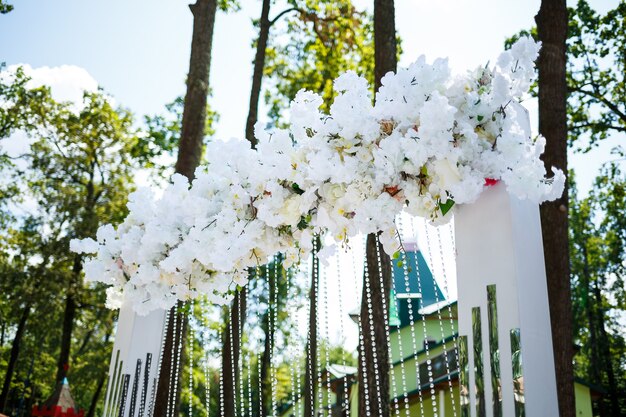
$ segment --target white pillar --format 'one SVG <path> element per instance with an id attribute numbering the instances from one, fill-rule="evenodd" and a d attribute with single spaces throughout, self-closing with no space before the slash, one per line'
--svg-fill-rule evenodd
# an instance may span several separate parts
<path id="1" fill-rule="evenodd" d="M 460 337 L 466 337 L 467 354 L 467 367 L 461 370 L 461 382 L 467 381 L 469 386 L 469 403 L 460 415 L 497 417 L 520 416 L 523 406 L 527 417 L 558 417 L 558 409 L 547 290 L 539 210 L 536 204 L 508 195 L 502 183 L 485 190 L 476 203 L 459 207 L 455 215 L 459 330 Z M 521 356 L 524 361 L 519 361 L 519 355 L 510 349 L 517 344 L 521 336 Z M 482 385 L 480 379 L 480 359 L 482 359 Z M 480 385 L 484 386 L 484 394 L 480 394 Z M 481 398 L 484 398 L 484 407 L 480 407 Z"/>
<path id="2" fill-rule="evenodd" d="M 110 366 L 103 417 L 147 417 L 151 415 L 158 369 L 166 312 L 162 310 L 154 311 L 145 316 L 139 316 L 134 312 L 130 303 L 126 302 L 120 310 Z"/>

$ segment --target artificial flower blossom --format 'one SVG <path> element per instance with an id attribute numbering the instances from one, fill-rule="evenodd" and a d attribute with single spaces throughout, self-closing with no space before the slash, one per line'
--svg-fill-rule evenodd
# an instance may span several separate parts
<path id="1" fill-rule="evenodd" d="M 520 102 L 532 82 L 539 45 L 528 38 L 521 38 L 510 50 L 503 53 L 494 67 L 482 67 L 453 78 L 445 59 L 428 64 L 423 56 L 407 68 L 385 75 L 373 105 L 366 79 L 347 71 L 333 82 L 337 95 L 328 115 L 320 113 L 321 96 L 301 90 L 291 105 L 289 128 L 267 131 L 256 125 L 257 150 L 251 149 L 247 140 L 215 141 L 207 145 L 208 165 L 199 168 L 192 184 L 177 174 L 158 200 L 149 189 L 141 189 L 129 196 L 129 217 L 116 229 L 107 224 L 99 229 L 96 240 L 72 241 L 72 251 L 94 254 L 85 261 L 86 279 L 109 284 L 109 306 L 119 305 L 122 299 L 130 300 L 139 314 L 173 306 L 175 302 L 204 294 L 216 305 L 228 302 L 237 286 L 245 286 L 250 269 L 266 262 L 275 253 L 282 252 L 286 267 L 311 254 L 315 234 L 326 234 L 343 243 L 358 234 L 378 233 L 387 253 L 398 251 L 394 220 L 401 211 L 442 223 L 450 218 L 454 204 L 469 204 L 476 200 L 486 185 L 500 179 L 512 195 L 538 202 L 560 197 L 566 177 L 557 169 L 549 180 L 540 157 L 546 140 L 531 138 L 527 112 Z M 330 247 L 319 255 L 332 253 Z"/>

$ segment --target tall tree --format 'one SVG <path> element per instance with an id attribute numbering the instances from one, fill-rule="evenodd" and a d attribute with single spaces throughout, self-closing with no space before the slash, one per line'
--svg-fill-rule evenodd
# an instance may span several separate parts
<path id="1" fill-rule="evenodd" d="M 359 387 L 369 386 L 369 390 L 359 389 L 359 416 L 366 416 L 367 405 L 384 417 L 389 416 L 389 355 L 386 331 L 388 313 L 382 306 L 389 306 L 389 296 L 391 288 L 391 260 L 379 243 L 376 235 L 369 234 L 366 243 L 366 265 L 368 273 L 364 277 L 360 316 L 360 331 L 363 338 L 359 353 L 359 362 L 366 365 L 359 371 Z M 375 86 L 377 90 L 381 86 L 381 78 L 390 71 L 396 71 L 397 63 L 397 50 L 395 24 L 395 11 L 394 0 L 374 0 L 374 39 L 375 61 Z"/>
<path id="2" fill-rule="evenodd" d="M 572 319 L 568 241 L 568 190 L 566 185 L 563 196 L 555 201 L 544 203 L 540 209 L 550 310 L 553 346 L 560 417 L 571 417 L 575 415 L 573 360 Z M 566 45 L 568 22 L 568 14 L 565 0 L 542 0 L 539 12 L 535 17 L 539 40 L 543 43 L 537 64 L 538 75 L 539 132 L 547 139 L 546 148 L 543 159 L 548 170 L 553 166 L 567 172 L 567 114 Z"/>
<path id="3" fill-rule="evenodd" d="M 221 355 L 222 359 L 221 374 L 222 372 L 222 387 L 224 398 L 237 398 L 239 384 L 241 383 L 240 362 L 242 341 L 241 337 L 243 330 L 247 308 L 247 288 L 243 288 L 237 292 L 228 310 L 223 334 Z M 236 415 L 236 401 L 224 401 L 222 410 L 219 413 L 225 417 L 231 417 Z"/>
<path id="4" fill-rule="evenodd" d="M 36 233 L 38 232 L 36 222 L 30 221 L 20 230 L 10 231 L 3 236 L 5 241 L 0 249 L 5 253 L 0 262 L 0 273 L 3 277 L 2 284 L 0 290 L 10 300 L 11 308 L 3 311 L 3 327 L 12 321 L 8 316 L 11 312 L 15 316 L 16 326 L 10 347 L 10 351 L 0 392 L 0 412 L 8 412 L 7 403 L 21 348 L 22 342 L 25 336 L 27 322 L 36 299 L 35 286 L 30 274 L 36 271 L 28 265 L 31 257 L 38 252 L 41 242 Z M 6 255 L 7 251 L 16 252 L 12 257 Z M 37 265 L 37 272 L 41 272 L 41 265 Z M 45 267 L 47 261 L 42 263 Z M 34 273 L 35 276 L 42 275 Z"/>
<path id="5" fill-rule="evenodd" d="M 176 171 L 190 179 L 194 179 L 194 173 L 201 160 L 206 123 L 207 103 L 209 91 L 209 77 L 211 61 L 213 34 L 217 9 L 217 0 L 199 0 L 194 4 L 189 6 L 194 18 L 189 69 L 187 80 L 187 91 L 185 96 L 178 156 L 175 167 Z"/>
<path id="6" fill-rule="evenodd" d="M 186 176 L 191 181 L 194 177 L 195 170 L 201 162 L 206 125 L 207 103 L 209 89 L 209 77 L 211 61 L 213 35 L 218 4 L 217 0 L 198 0 L 189 6 L 193 16 L 193 27 L 187 87 L 184 103 L 181 132 L 177 161 L 175 167 L 176 172 Z M 169 409 L 168 394 L 175 386 L 182 387 L 182 371 L 173 372 L 172 353 L 177 346 L 183 345 L 187 326 L 187 319 L 184 313 L 183 303 L 168 312 L 168 321 L 173 324 L 176 320 L 178 324 L 179 333 L 174 334 L 173 325 L 168 326 L 163 349 L 161 371 L 159 377 L 154 412 L 154 417 L 165 417 Z M 180 389 L 174 393 L 175 409 L 177 415 L 180 407 Z"/>
<path id="7" fill-rule="evenodd" d="M 395 25 L 395 6 L 393 0 L 374 0 L 374 29 L 375 73 L 375 87 L 377 91 L 380 86 L 382 77 L 387 73 L 391 71 L 396 71 L 397 67 L 397 41 Z"/>
<path id="8" fill-rule="evenodd" d="M 236 398 L 236 391 L 240 377 L 239 362 L 241 342 L 240 337 L 243 331 L 247 308 L 247 290 L 245 287 L 236 293 L 231 305 L 226 326 L 232 330 L 232 338 L 230 331 L 224 331 L 222 351 L 222 378 L 224 398 Z M 259 35 L 256 41 L 256 51 L 255 55 L 249 107 L 245 130 L 246 139 L 250 142 L 252 148 L 256 147 L 257 140 L 254 135 L 254 127 L 258 118 L 258 107 L 265 64 L 266 51 L 271 23 L 269 17 L 271 0 L 263 0 L 261 14 L 258 24 L 259 28 Z M 231 417 L 235 415 L 235 402 L 224 402 L 222 413 L 225 417 Z"/>
<path id="9" fill-rule="evenodd" d="M 49 90 L 45 87 L 32 91 L 22 91 L 11 104 L 18 105 L 28 96 L 30 103 L 26 109 L 45 109 L 46 112 L 14 111 L 14 106 L 5 107 L 1 119 L 10 121 L 8 135 L 15 128 L 29 135 L 31 144 L 25 147 L 22 155 L 15 156 L 11 181 L 20 192 L 11 198 L 13 219 L 10 223 L 3 223 L 0 231 L 7 255 L 2 264 L 2 293 L 21 313 L 15 322 L 16 332 L 12 345 L 12 362 L 4 374 L 3 402 L 13 410 L 27 396 L 33 398 L 35 388 L 50 385 L 41 375 L 53 375 L 58 382 L 68 374 L 68 364 L 79 364 L 79 368 L 72 368 L 72 376 L 79 380 L 89 372 L 92 379 L 99 379 L 107 372 L 103 363 L 108 347 L 106 343 L 94 347 L 93 341 L 104 331 L 112 329 L 113 316 L 104 308 L 104 289 L 100 286 L 85 288 L 79 268 L 80 260 L 69 249 L 70 238 L 92 235 L 100 222 L 118 222 L 124 217 L 127 194 L 131 189 L 132 174 L 140 165 L 132 150 L 143 140 L 136 135 L 131 114 L 126 110 L 112 106 L 108 97 L 101 92 L 85 93 L 82 103 L 58 103 L 51 98 Z M 26 381 L 13 381 L 13 370 L 20 370 L 19 354 L 24 348 L 32 358 L 37 357 L 37 364 L 21 362 Z M 93 353 L 94 362 L 80 361 L 87 345 Z M 20 386 L 21 399 L 9 396 L 12 385 Z M 89 398 L 93 387 L 85 380 L 82 393 Z M 0 88 L 5 94 L 20 90 L 14 85 L 9 88 Z M 40 375 L 32 384 L 30 375 Z M 56 356 L 56 367 L 50 362 Z M 20 75 L 12 80 L 20 82 Z M 91 317 L 105 311 L 104 315 Z"/>
<path id="10" fill-rule="evenodd" d="M 567 59 L 567 121 L 569 146 L 577 152 L 587 152 L 595 146 L 601 145 L 605 139 L 614 138 L 626 131 L 626 86 L 622 80 L 626 65 L 625 52 L 626 48 L 626 1 L 620 0 L 615 8 L 602 15 L 593 10 L 587 0 L 579 0 L 574 8 L 568 8 Z M 574 335 L 577 341 L 583 343 L 576 361 L 578 375 L 598 384 L 607 383 L 609 370 L 603 365 L 598 343 L 600 337 L 598 319 L 593 319 L 597 310 L 592 296 L 586 291 L 594 281 L 597 264 L 587 262 L 585 269 L 581 260 L 586 244 L 581 242 L 580 222 L 588 206 L 585 199 L 578 200 L 576 195 L 569 197 L 576 207 L 569 207 L 570 226 L 570 240 L 571 272 L 573 288 L 572 294 L 574 311 Z M 544 116 L 550 111 L 551 100 L 543 100 Z M 537 27 L 521 33 L 538 38 Z M 623 157 L 625 148 L 619 146 L 612 150 Z M 550 151 L 554 154 L 554 145 L 548 136 Z M 557 28 L 561 33 L 563 29 L 561 22 Z M 607 407 L 600 415 L 608 415 Z M 546 256 L 552 249 L 546 246 Z M 558 152 L 563 153 L 563 142 Z M 517 36 L 507 41 L 509 45 Z M 595 239 L 583 239 L 585 243 Z M 556 107 L 559 112 L 563 111 L 561 107 Z M 538 94 L 536 87 L 532 94 Z M 566 352 L 560 355 L 570 355 Z"/>
<path id="11" fill-rule="evenodd" d="M 576 355 L 577 375 L 606 388 L 607 393 L 596 402 L 595 412 L 601 416 L 626 416 L 626 364 L 624 360 L 626 353 L 624 330 L 619 321 L 626 308 L 626 291 L 624 284 L 626 249 L 626 222 L 621 214 L 626 208 L 626 180 L 615 163 L 602 169 L 588 196 L 580 198 L 573 183 L 574 172 L 569 173 L 572 185 L 570 192 L 570 249 L 574 312 L 574 340 L 582 346 Z"/>
<path id="12" fill-rule="evenodd" d="M 258 119 L 258 107 L 262 86 L 262 82 L 266 61 L 266 53 L 270 29 L 272 22 L 270 22 L 269 17 L 271 2 L 270 0 L 263 0 L 261 14 L 258 24 L 259 28 L 259 35 L 256 41 L 256 49 L 254 61 L 253 73 L 248 114 L 246 122 L 245 136 L 250 142 L 253 148 L 256 146 L 256 139 L 254 135 L 254 126 Z"/>
<path id="13" fill-rule="evenodd" d="M 130 150 L 138 140 L 134 134 L 130 113 L 113 108 L 106 97 L 99 93 L 85 93 L 83 108 L 76 114 L 70 109 L 64 107 L 50 118 L 50 128 L 46 131 L 47 138 L 35 142 L 31 147 L 32 164 L 36 169 L 30 187 L 35 196 L 46 202 L 43 208 L 48 214 L 47 223 L 52 230 L 59 228 L 67 230 L 67 236 L 62 236 L 61 245 L 53 258 L 55 263 L 67 270 L 64 313 L 62 324 L 62 334 L 56 379 L 58 384 L 66 377 L 70 361 L 72 338 L 77 313 L 82 307 L 89 294 L 84 294 L 82 279 L 82 256 L 74 254 L 65 254 L 69 237 L 85 237 L 93 235 L 101 221 L 118 221 L 125 212 L 125 203 L 132 171 L 136 166 L 130 155 Z"/>

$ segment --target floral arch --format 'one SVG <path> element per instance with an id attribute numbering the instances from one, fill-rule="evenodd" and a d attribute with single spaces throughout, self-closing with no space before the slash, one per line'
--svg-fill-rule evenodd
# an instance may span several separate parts
<path id="1" fill-rule="evenodd" d="M 132 300 L 138 313 L 170 308 L 179 300 L 186 300 L 204 293 L 216 304 L 228 303 L 236 286 L 245 286 L 249 268 L 257 266 L 276 253 L 284 253 L 287 267 L 310 254 L 314 234 L 329 234 L 338 242 L 347 242 L 357 234 L 379 233 L 387 254 L 394 254 L 399 248 L 394 220 L 401 211 L 439 223 L 448 221 L 456 205 L 473 203 L 487 185 L 502 180 L 510 194 L 539 203 L 561 196 L 565 178 L 561 171 L 553 169 L 554 176 L 548 180 L 541 157 L 546 140 L 541 137 L 532 140 L 527 110 L 519 103 L 534 80 L 539 44 L 524 37 L 499 57 L 495 66 L 481 68 L 453 77 L 445 59 L 428 64 L 423 56 L 407 68 L 385 75 L 373 105 L 368 82 L 351 71 L 334 80 L 336 98 L 327 115 L 318 111 L 323 99 L 312 92 L 300 91 L 291 105 L 289 128 L 266 131 L 261 124 L 256 124 L 257 150 L 250 149 L 247 140 L 214 141 L 207 146 L 208 165 L 198 169 L 191 186 L 183 176 L 174 175 L 172 183 L 158 200 L 150 189 L 141 189 L 129 196 L 129 215 L 119 227 L 101 226 L 95 238 L 72 242 L 72 250 L 94 255 L 85 262 L 86 279 L 109 284 L 109 305 L 118 308 L 123 297 Z"/>

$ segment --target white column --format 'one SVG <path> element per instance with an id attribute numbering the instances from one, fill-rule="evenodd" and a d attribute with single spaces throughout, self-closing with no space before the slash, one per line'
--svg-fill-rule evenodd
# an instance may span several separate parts
<path id="1" fill-rule="evenodd" d="M 109 372 L 109 379 L 107 387 L 103 417 L 140 417 L 149 416 L 155 388 L 166 313 L 163 309 L 154 311 L 145 316 L 137 315 L 128 302 L 121 306 L 116 332 Z"/>
<path id="2" fill-rule="evenodd" d="M 478 417 L 476 388 L 477 384 L 476 359 L 474 353 L 482 353 L 485 415 L 489 417 L 516 416 L 523 406 L 528 417 L 558 417 L 558 410 L 549 311 L 539 210 L 537 205 L 508 195 L 503 184 L 488 188 L 474 204 L 459 207 L 455 215 L 459 325 L 459 336 L 467 336 L 471 415 Z M 513 357 L 510 345 L 516 341 L 510 333 L 516 329 L 520 329 L 523 378 L 517 378 L 517 405 L 514 398 Z M 480 308 L 481 345 L 475 347 L 472 311 L 476 307 Z M 488 304 L 488 288 L 495 284 L 495 309 Z M 490 335 L 490 318 L 494 326 L 497 316 L 497 330 Z M 497 343 L 497 355 L 490 353 Z M 492 367 L 492 362 L 500 367 Z M 524 396 L 519 391 L 520 385 Z"/>

